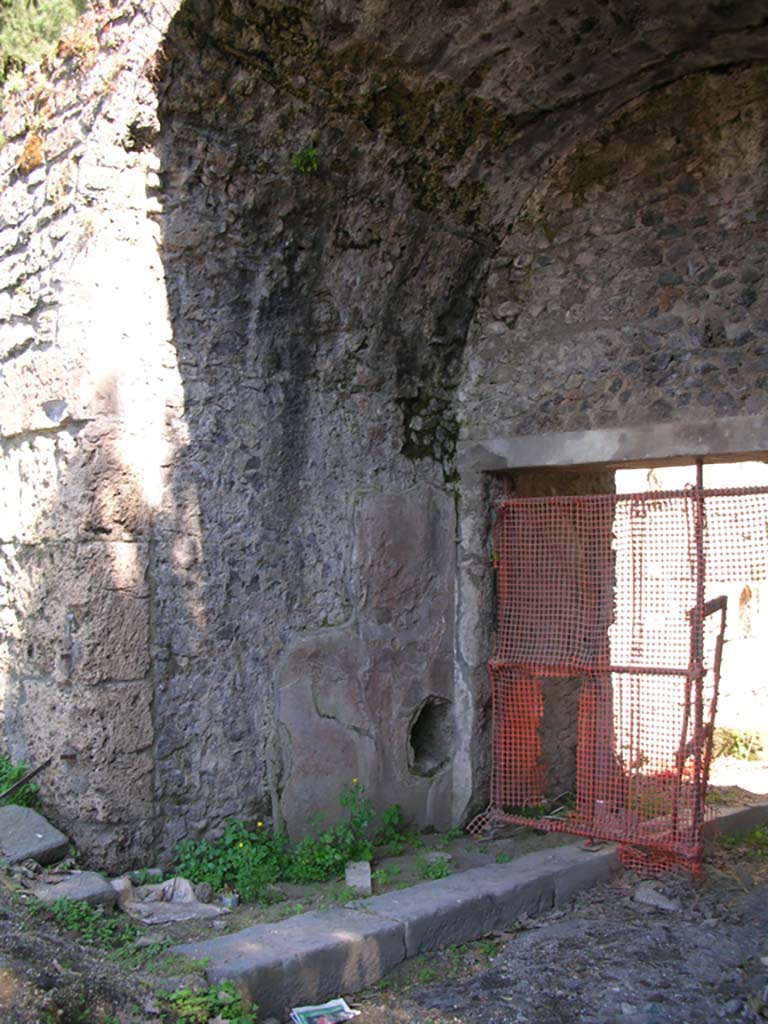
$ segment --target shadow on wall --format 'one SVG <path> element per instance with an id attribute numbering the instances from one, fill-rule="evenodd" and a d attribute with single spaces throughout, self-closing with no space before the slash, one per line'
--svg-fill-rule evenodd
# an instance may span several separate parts
<path id="1" fill-rule="evenodd" d="M 63 763 L 60 786 L 73 827 L 167 852 L 178 837 L 214 830 L 226 816 L 265 817 L 269 808 L 299 825 L 312 810 L 334 811 L 341 786 L 358 776 L 381 804 L 400 798 L 425 825 L 461 817 L 481 775 L 488 622 L 478 615 L 454 645 L 454 622 L 488 585 L 481 552 L 488 520 L 487 481 L 470 496 L 455 481 L 456 438 L 548 430 L 680 414 L 669 400 L 694 375 L 698 396 L 727 395 L 725 411 L 763 399 L 761 333 L 711 315 L 686 325 L 713 290 L 753 317 L 762 301 L 748 281 L 722 281 L 717 264 L 723 234 L 701 236 L 707 281 L 680 238 L 668 267 L 658 239 L 676 239 L 675 208 L 717 218 L 685 180 L 640 209 L 632 179 L 633 220 L 624 234 L 628 192 L 604 186 L 623 181 L 627 152 L 647 158 L 649 176 L 659 175 L 654 131 L 640 148 L 631 130 L 636 98 L 681 76 L 677 90 L 695 92 L 693 71 L 757 57 L 765 34 L 759 2 L 745 2 L 732 17 L 692 2 L 663 15 L 668 31 L 642 34 L 642 23 L 588 24 L 574 36 L 567 12 L 547 28 L 492 5 L 432 7 L 415 27 L 411 8 L 381 3 L 374 44 L 365 20 L 333 3 L 312 16 L 284 5 L 244 5 L 187 0 L 169 28 L 155 80 L 160 109 L 129 140 L 150 195 L 120 199 L 131 212 L 116 232 L 102 186 L 115 170 L 78 166 L 98 182 L 90 239 L 76 265 L 56 344 L 82 365 L 84 402 L 62 405 L 58 369 L 35 351 L 35 422 L 4 426 L 20 481 L 29 446 L 35 468 L 34 507 L 4 536 L 10 609 L 26 622 L 14 639 L 14 674 L 5 713 L 29 740 L 20 754 L 48 753 L 55 721 L 77 739 L 75 755 Z M 717 90 L 757 112 L 760 82 L 738 72 L 706 77 L 705 108 L 729 118 L 726 141 L 744 134 Z M 640 323 L 625 331 L 625 300 L 637 295 L 638 268 L 629 258 L 619 278 L 611 243 L 644 259 Z M 569 41 L 568 75 L 555 59 L 531 80 L 522 72 L 556 33 Z M 631 146 L 618 133 L 608 154 L 595 127 L 624 107 Z M 456 501 L 467 590 L 454 600 Z M 734 380 L 745 352 L 756 393 L 741 399 Z M 120 773 L 107 765 L 133 766 L 137 779 L 127 798 Z M 672 140 L 666 168 L 688 159 L 686 146 Z M 616 41 L 596 71 L 596 37 Z M 411 730 L 426 707 L 434 708 L 431 725 Z M 469 666 L 459 701 L 455 664 Z M 737 199 L 748 218 L 750 183 Z M 581 137 L 574 159 L 554 164 Z M 756 113 L 749 139 L 762 138 Z"/>
<path id="2" fill-rule="evenodd" d="M 366 128 L 367 99 L 344 114 L 293 81 L 298 51 L 307 73 L 320 73 L 323 39 L 290 12 L 255 11 L 248 32 L 261 32 L 269 44 L 271 71 L 236 54 L 241 23 L 228 7 L 213 26 L 202 3 L 190 2 L 177 17 L 166 39 L 159 140 L 164 263 L 190 442 L 172 470 L 172 490 L 193 481 L 199 501 L 210 649 L 173 666 L 156 704 L 159 800 L 166 809 L 183 790 L 185 806 L 162 812 L 197 828 L 228 812 L 253 816 L 268 797 L 274 817 L 296 834 L 317 812 L 336 817 L 339 791 L 356 776 L 380 807 L 399 799 L 421 827 L 451 821 L 451 756 L 441 756 L 431 772 L 416 770 L 409 727 L 427 699 L 449 709 L 453 698 L 453 584 L 456 508 L 451 481 L 456 434 L 452 395 L 488 252 L 483 232 L 462 224 L 460 215 L 420 208 L 396 171 L 385 166 L 386 138 Z M 210 771 L 211 791 L 179 777 L 178 756 L 164 739 L 169 732 Z M 155 625 L 159 645 L 171 646 L 178 639 L 170 599 Z M 310 141 L 318 167 L 295 159 Z M 453 714 L 440 715 L 446 746 L 453 727 Z M 369 147 L 354 142 L 361 132 L 376 142 Z"/>

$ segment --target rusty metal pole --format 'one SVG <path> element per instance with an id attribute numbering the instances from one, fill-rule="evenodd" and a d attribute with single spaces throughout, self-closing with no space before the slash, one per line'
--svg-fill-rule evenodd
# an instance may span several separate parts
<path id="1" fill-rule="evenodd" d="M 699 845 L 703 818 L 703 802 L 704 792 L 702 772 L 703 724 L 704 648 L 705 576 L 703 470 L 703 459 L 697 459 L 696 466 L 697 473 L 695 498 L 696 506 L 695 531 L 696 549 L 696 607 L 693 625 L 692 648 L 692 666 L 694 686 L 694 717 L 692 743 L 694 760 L 693 827 L 693 838 Z"/>

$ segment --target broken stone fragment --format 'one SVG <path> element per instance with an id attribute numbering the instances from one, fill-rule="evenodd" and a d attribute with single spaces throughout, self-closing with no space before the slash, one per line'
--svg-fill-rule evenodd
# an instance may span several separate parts
<path id="1" fill-rule="evenodd" d="M 347 887 L 353 890 L 356 895 L 361 896 L 372 896 L 372 889 L 371 866 L 369 861 L 359 861 L 357 862 L 350 862 L 346 865 L 345 872 L 345 883 Z"/>
<path id="2" fill-rule="evenodd" d="M 638 903 L 652 907 L 655 909 L 670 912 L 674 912 L 680 910 L 680 905 L 679 901 L 669 898 L 657 888 L 655 884 L 651 882 L 646 881 L 638 884 L 633 895 L 633 900 Z"/>
<path id="3" fill-rule="evenodd" d="M 211 917 L 228 912 L 223 908 L 200 902 L 195 896 L 192 883 L 180 877 L 173 878 L 159 884 L 134 887 L 127 876 L 111 880 L 110 884 L 116 893 L 120 909 L 131 917 L 149 925 Z"/>
<path id="4" fill-rule="evenodd" d="M 50 874 L 32 886 L 31 893 L 44 903 L 51 903 L 61 897 L 88 903 L 91 906 L 113 906 L 117 900 L 117 894 L 109 882 L 96 872 L 88 871 L 76 871 L 63 874 Z"/>
<path id="5" fill-rule="evenodd" d="M 30 858 L 42 865 L 52 864 L 66 856 L 69 846 L 69 838 L 49 823 L 42 815 L 30 808 L 13 805 L 0 807 L 0 855 L 14 865 Z"/>
<path id="6" fill-rule="evenodd" d="M 430 864 L 443 861 L 449 864 L 452 862 L 453 858 L 451 854 L 446 851 L 432 851 L 424 854 L 424 860 Z"/>
<path id="7" fill-rule="evenodd" d="M 212 902 L 214 897 L 213 887 L 208 882 L 201 882 L 194 885 L 194 896 L 200 903 L 207 904 Z"/>

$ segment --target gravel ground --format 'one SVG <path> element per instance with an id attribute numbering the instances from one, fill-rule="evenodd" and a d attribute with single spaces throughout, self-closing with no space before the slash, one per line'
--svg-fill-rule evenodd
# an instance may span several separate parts
<path id="1" fill-rule="evenodd" d="M 347 998 L 363 1012 L 358 1024 L 715 1024 L 719 1021 L 761 1022 L 768 1019 L 768 849 L 758 858 L 753 847 L 732 848 L 719 843 L 709 855 L 702 881 L 678 878 L 653 883 L 656 893 L 667 898 L 676 909 L 661 910 L 637 901 L 640 884 L 633 874 L 624 872 L 610 882 L 582 894 L 567 907 L 520 923 L 516 930 L 412 960 L 384 979 L 375 990 Z M 161 977 L 154 971 L 130 969 L 57 929 L 43 917 L 26 912 L 7 884 L 0 885 L 0 1024 L 159 1024 L 153 987 L 173 988 L 191 982 L 189 977 Z M 184 969 L 171 963 L 169 973 Z"/>
<path id="2" fill-rule="evenodd" d="M 700 1024 L 721 1021 L 763 1021 L 768 1015 L 768 868 L 744 853 L 716 849 L 701 881 L 668 878 L 654 887 L 680 909 L 660 910 L 635 901 L 639 882 L 630 872 L 579 896 L 569 907 L 524 923 L 515 933 L 497 936 L 498 953 L 493 955 L 488 942 L 422 959 L 356 1004 L 364 1011 L 360 1024 L 428 1024 Z"/>

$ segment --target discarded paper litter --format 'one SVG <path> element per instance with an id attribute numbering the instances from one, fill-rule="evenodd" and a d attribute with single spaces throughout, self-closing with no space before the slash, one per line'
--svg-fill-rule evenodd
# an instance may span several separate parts
<path id="1" fill-rule="evenodd" d="M 360 1015 L 360 1011 L 351 1009 L 342 997 L 322 1004 L 292 1008 L 290 1015 L 293 1024 L 339 1024 Z"/>
<path id="2" fill-rule="evenodd" d="M 192 882 L 178 876 L 161 883 L 134 887 L 129 878 L 123 877 L 110 881 L 118 896 L 118 907 L 131 917 L 148 925 L 213 917 L 228 912 L 225 908 L 202 903 L 195 898 Z"/>

